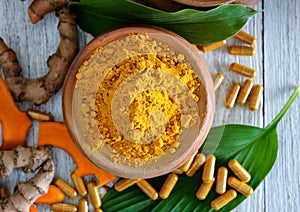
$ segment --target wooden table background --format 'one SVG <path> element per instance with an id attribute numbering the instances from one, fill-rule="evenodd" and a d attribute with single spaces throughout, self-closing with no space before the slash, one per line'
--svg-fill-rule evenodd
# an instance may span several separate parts
<path id="1" fill-rule="evenodd" d="M 300 82 L 300 37 L 300 1 L 296 0 L 283 1 L 279 0 L 266 0 L 257 5 L 256 9 L 265 11 L 253 17 L 243 29 L 257 37 L 257 54 L 253 57 L 239 57 L 227 55 L 225 47 L 212 52 L 202 54 L 211 68 L 212 74 L 221 70 L 225 75 L 226 79 L 222 89 L 217 92 L 217 107 L 215 124 L 228 123 L 246 124 L 261 127 L 266 126 L 280 110 L 291 94 L 294 89 Z M 300 98 L 299 97 L 278 126 L 279 151 L 276 163 L 268 176 L 251 197 L 242 203 L 235 211 L 300 211 L 300 156 L 300 106 L 299 108 Z M 48 70 L 45 62 L 49 55 L 53 54 L 59 42 L 59 36 L 56 28 L 58 20 L 53 14 L 48 15 L 40 22 L 35 25 L 31 24 L 27 15 L 27 9 L 31 1 L 7 0 L 0 0 L 0 35 L 10 47 L 16 51 L 23 70 L 23 75 L 27 77 L 37 77 L 46 74 Z M 245 107 L 237 106 L 232 110 L 226 110 L 223 105 L 224 93 L 231 81 L 243 82 L 243 78 L 228 72 L 228 67 L 231 62 L 238 62 L 257 69 L 258 73 L 255 83 L 262 83 L 264 87 L 263 102 L 258 112 L 251 112 Z M 56 164 L 56 177 L 60 177 L 71 183 L 69 173 L 76 168 L 70 156 L 60 149 L 51 148 Z M 63 121 L 61 95 L 61 90 L 45 104 L 38 107 L 34 106 L 30 103 L 18 103 L 19 108 L 23 110 L 33 108 L 52 113 L 57 121 Z M 9 178 L 0 180 L 0 184 L 8 184 L 11 193 L 13 188 L 20 179 L 25 180 L 31 177 L 19 171 L 15 171 Z M 36 146 L 38 131 L 38 122 L 34 122 L 28 134 L 28 145 Z M 80 47 L 93 38 L 89 35 L 80 32 Z M 39 211 L 49 211 L 49 206 L 39 206 Z M 235 40 L 229 39 L 228 44 L 239 44 Z M 67 200 L 73 202 L 78 200 Z"/>

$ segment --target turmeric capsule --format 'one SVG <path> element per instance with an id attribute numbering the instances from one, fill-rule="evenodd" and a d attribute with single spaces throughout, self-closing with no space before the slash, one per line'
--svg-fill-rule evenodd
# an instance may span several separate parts
<path id="1" fill-rule="evenodd" d="M 227 109 L 231 109 L 233 108 L 237 97 L 240 89 L 240 85 L 237 83 L 233 83 L 230 88 L 226 96 L 225 102 L 225 106 Z"/>
<path id="2" fill-rule="evenodd" d="M 81 177 L 76 174 L 74 173 L 76 172 L 72 172 L 71 174 L 71 178 L 74 185 L 79 195 L 83 197 L 87 195 L 87 191 L 83 180 L 82 177 Z"/>
<path id="3" fill-rule="evenodd" d="M 243 84 L 238 95 L 237 100 L 236 99 L 237 104 L 242 105 L 244 105 L 250 93 L 253 86 L 253 80 L 251 79 L 246 79 Z"/>
<path id="4" fill-rule="evenodd" d="M 195 154 L 187 160 L 183 165 L 178 168 L 184 172 L 188 171 L 188 170 L 192 163 L 196 154 Z"/>
<path id="5" fill-rule="evenodd" d="M 85 198 L 81 198 L 78 202 L 78 211 L 81 212 L 88 212 L 88 203 L 86 199 Z"/>
<path id="6" fill-rule="evenodd" d="M 235 63 L 232 63 L 229 68 L 231 71 L 237 74 L 250 78 L 255 78 L 256 76 L 256 70 L 253 69 L 243 65 Z"/>
<path id="7" fill-rule="evenodd" d="M 136 184 L 150 199 L 155 200 L 158 198 L 158 193 L 156 191 L 146 180 L 143 179 L 139 181 Z"/>
<path id="8" fill-rule="evenodd" d="M 184 172 L 179 168 L 181 167 L 175 169 L 171 172 L 177 174 L 182 174 Z"/>
<path id="9" fill-rule="evenodd" d="M 238 193 L 234 190 L 232 189 L 228 191 L 224 194 L 218 197 L 211 202 L 211 205 L 212 209 L 217 210 L 221 209 L 223 207 L 231 201 L 236 198 L 237 194 Z"/>
<path id="10" fill-rule="evenodd" d="M 76 205 L 64 203 L 53 203 L 55 204 L 51 204 L 50 207 L 51 211 L 64 212 L 76 212 L 77 210 L 77 209 Z"/>
<path id="11" fill-rule="evenodd" d="M 230 168 L 239 179 L 244 182 L 249 182 L 251 178 L 251 176 L 247 170 L 236 160 L 230 160 L 228 163 L 229 168 Z"/>
<path id="12" fill-rule="evenodd" d="M 211 44 L 198 46 L 199 50 L 203 51 L 201 52 L 206 52 L 214 50 L 223 46 L 226 44 L 226 40 L 222 41 Z"/>
<path id="13" fill-rule="evenodd" d="M 53 116 L 49 113 L 42 112 L 37 110 L 32 109 L 28 109 L 27 112 L 26 112 L 28 116 L 32 119 L 39 121 L 51 121 L 53 120 Z"/>
<path id="14" fill-rule="evenodd" d="M 139 179 L 130 179 L 124 178 L 115 183 L 114 187 L 116 191 L 120 192 L 135 184 L 135 183 L 139 181 Z"/>
<path id="15" fill-rule="evenodd" d="M 54 184 L 60 188 L 64 194 L 71 198 L 75 198 L 77 197 L 77 193 L 76 190 L 63 180 L 59 178 L 54 181 Z"/>
<path id="16" fill-rule="evenodd" d="M 201 166 L 205 163 L 206 159 L 205 155 L 202 153 L 198 153 L 195 157 L 195 158 L 189 169 L 186 173 L 187 176 L 191 177 L 199 170 Z"/>
<path id="17" fill-rule="evenodd" d="M 254 47 L 250 46 L 230 46 L 227 48 L 227 52 L 232 55 L 247 56 L 254 56 L 256 52 L 256 49 Z"/>
<path id="18" fill-rule="evenodd" d="M 94 181 L 89 181 L 87 184 L 88 193 L 92 204 L 94 208 L 98 208 L 101 207 L 102 204 L 99 191 L 98 187 Z"/>
<path id="19" fill-rule="evenodd" d="M 259 107 L 261 101 L 263 90 L 263 86 L 260 84 L 256 84 L 258 85 L 254 85 L 252 89 L 250 97 L 248 106 L 249 110 L 253 111 L 257 111 Z"/>
<path id="20" fill-rule="evenodd" d="M 219 194 L 224 194 L 226 191 L 226 187 L 227 181 L 228 171 L 226 167 L 220 167 L 218 170 L 217 176 L 216 187 L 216 192 Z"/>
<path id="21" fill-rule="evenodd" d="M 219 88 L 221 84 L 224 79 L 224 77 L 223 73 L 219 72 L 214 76 L 213 84 L 214 82 L 214 89 L 215 91 Z"/>
<path id="22" fill-rule="evenodd" d="M 243 42 L 252 46 L 254 46 L 256 43 L 256 38 L 253 36 L 241 30 L 242 31 L 239 31 L 235 36 L 234 34 L 234 38 L 239 40 Z"/>
<path id="23" fill-rule="evenodd" d="M 97 209 L 95 209 L 94 212 L 103 212 L 103 210 L 99 208 Z"/>
<path id="24" fill-rule="evenodd" d="M 213 185 L 214 181 L 214 178 L 212 181 L 204 182 L 202 182 L 201 186 L 199 188 L 196 193 L 196 197 L 200 200 L 204 200 L 207 196 Z"/>
<path id="25" fill-rule="evenodd" d="M 234 177 L 229 177 L 228 180 L 228 185 L 235 189 L 237 191 L 246 196 L 250 196 L 253 192 L 253 188 L 247 184 L 241 181 Z"/>
<path id="26" fill-rule="evenodd" d="M 208 157 L 207 155 L 207 160 L 205 164 L 204 165 L 203 173 L 202 176 L 202 180 L 205 182 L 209 182 L 214 180 L 214 174 L 216 159 L 214 155 L 209 155 Z"/>
<path id="27" fill-rule="evenodd" d="M 170 173 L 164 183 L 159 193 L 160 198 L 165 199 L 167 199 L 169 196 L 171 192 L 175 186 L 178 180 L 178 176 L 174 173 Z"/>

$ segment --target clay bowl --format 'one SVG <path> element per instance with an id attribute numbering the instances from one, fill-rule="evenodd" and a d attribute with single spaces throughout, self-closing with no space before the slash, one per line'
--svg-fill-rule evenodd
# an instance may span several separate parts
<path id="1" fill-rule="evenodd" d="M 199 55 L 195 47 L 181 37 L 174 33 L 161 28 L 149 26 L 130 26 L 113 30 L 105 33 L 95 38 L 82 49 L 71 65 L 63 87 L 63 113 L 65 122 L 68 130 L 73 140 L 77 146 L 94 164 L 107 171 L 121 177 L 132 178 L 149 178 L 159 176 L 170 172 L 182 164 L 189 158 L 194 155 L 203 143 L 211 126 L 214 114 L 215 104 L 215 95 L 211 75 L 204 62 Z M 184 56 L 185 63 L 190 65 L 197 75 L 201 85 L 200 93 L 201 97 L 199 101 L 188 107 L 195 111 L 197 115 L 201 116 L 181 131 L 178 140 L 180 144 L 173 148 L 173 144 L 165 153 L 153 159 L 147 160 L 133 158 L 129 159 L 124 156 L 124 152 L 120 152 L 112 151 L 112 146 L 105 140 L 101 134 L 104 129 L 100 123 L 107 124 L 111 121 L 96 120 L 95 115 L 97 113 L 104 116 L 103 110 L 97 110 L 95 100 L 100 84 L 111 71 L 114 66 L 120 62 L 128 59 L 127 52 L 134 52 L 134 56 L 149 54 L 146 49 L 150 46 L 147 42 L 157 45 L 167 46 L 176 55 L 180 54 Z M 122 107 L 116 106 L 114 109 L 114 104 L 121 104 L 123 98 L 113 97 L 111 101 L 111 111 L 105 113 L 109 120 L 113 119 L 115 125 L 108 129 L 109 133 L 112 133 L 113 129 L 126 121 L 117 110 Z M 130 94 L 126 89 L 138 84 L 137 81 L 144 83 L 148 79 L 138 75 L 135 82 L 125 83 L 122 89 L 116 88 L 115 95 L 120 91 L 124 95 Z M 156 81 L 168 82 L 168 77 L 175 77 L 167 75 L 165 79 L 161 78 Z M 183 102 L 179 99 L 179 105 L 185 107 L 189 102 Z M 157 54 L 164 54 L 166 49 L 161 51 L 155 46 L 157 50 Z M 137 41 L 135 36 L 142 38 L 143 42 Z M 130 143 L 136 144 L 136 140 L 129 140 Z M 179 87 L 175 82 L 175 90 Z M 112 46 L 119 47 L 111 50 Z M 143 74 L 150 73 L 147 71 L 143 72 Z M 162 70 L 160 73 L 166 74 Z M 153 141 L 146 140 L 148 143 Z M 143 49 L 141 53 L 139 49 Z"/>

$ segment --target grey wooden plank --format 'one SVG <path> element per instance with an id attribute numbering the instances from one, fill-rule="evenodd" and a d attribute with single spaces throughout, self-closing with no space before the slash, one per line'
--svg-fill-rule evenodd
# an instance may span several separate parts
<path id="1" fill-rule="evenodd" d="M 265 117 L 266 123 L 270 122 L 290 96 L 295 86 L 300 83 L 300 65 L 299 61 L 300 55 L 300 41 L 299 37 L 300 27 L 300 2 L 296 0 L 286 1 L 275 0 L 273 1 L 265 1 L 264 24 L 264 41 L 265 59 L 264 63 L 265 69 Z M 300 162 L 299 158 L 300 150 L 299 138 L 300 134 L 300 114 L 299 107 L 300 99 L 298 98 L 288 113 L 279 124 L 278 128 L 279 150 L 278 157 L 274 167 L 270 174 L 266 180 L 266 201 L 265 205 L 266 211 L 300 211 L 299 197 L 300 185 L 300 175 L 299 177 Z"/>

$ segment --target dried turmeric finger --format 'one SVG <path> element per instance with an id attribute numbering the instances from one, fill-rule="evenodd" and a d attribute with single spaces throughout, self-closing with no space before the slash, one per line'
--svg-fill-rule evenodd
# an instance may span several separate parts
<path id="1" fill-rule="evenodd" d="M 21 112 L 16 106 L 12 97 L 9 91 L 1 77 L 0 78 L 0 100 L 1 98 L 0 105 L 0 121 L 2 125 L 2 143 L 1 150 L 10 150 L 19 146 L 23 146 L 25 143 L 28 131 L 32 124 L 31 120 L 27 116 L 25 112 Z M 1 63 L 1 56 L 0 57 L 0 65 Z M 16 124 L 21 122 L 23 124 Z M 0 46 L 1 44 L 1 38 L 0 40 Z M 1 55 L 1 50 L 0 54 Z"/>

